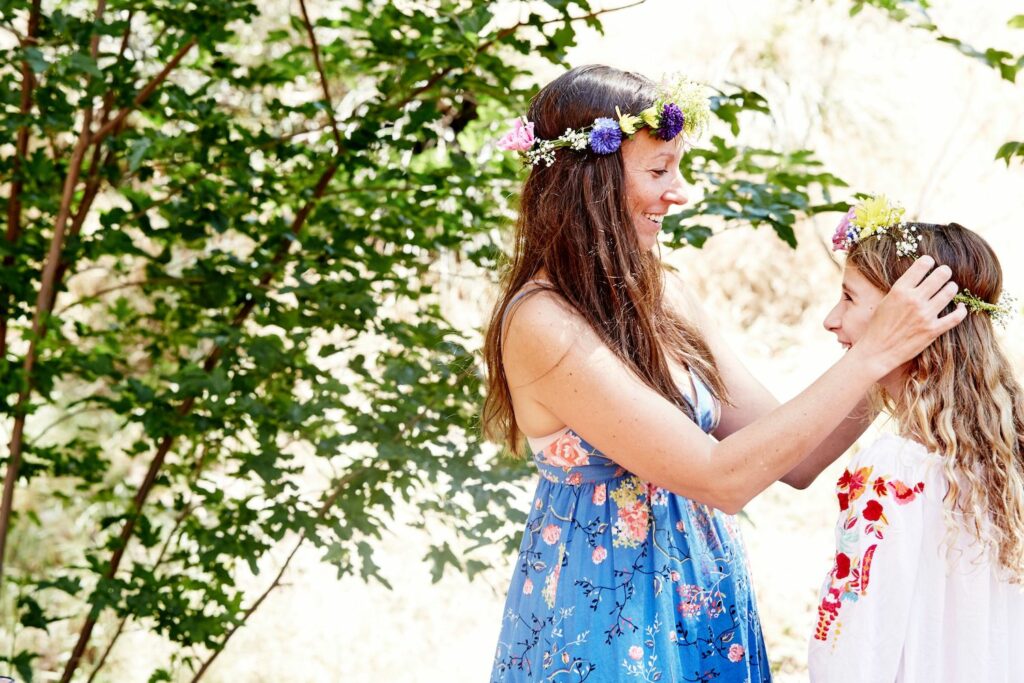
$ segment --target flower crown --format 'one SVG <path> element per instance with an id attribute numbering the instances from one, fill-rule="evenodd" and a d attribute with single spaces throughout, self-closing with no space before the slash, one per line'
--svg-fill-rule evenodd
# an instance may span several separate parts
<path id="1" fill-rule="evenodd" d="M 868 197 L 850 209 L 838 225 L 832 239 L 833 251 L 847 251 L 859 241 L 873 237 L 878 238 L 889 236 L 896 240 L 896 249 L 899 256 L 906 257 L 916 256 L 922 237 L 918 231 L 918 226 L 902 221 L 906 210 L 898 204 L 892 203 L 883 195 Z M 994 323 L 1004 326 L 1015 312 L 1015 298 L 1004 291 L 997 303 L 989 303 L 965 289 L 954 296 L 954 301 L 965 305 L 970 312 L 988 314 Z"/>
<path id="2" fill-rule="evenodd" d="M 905 223 L 903 219 L 905 212 L 904 208 L 898 204 L 892 203 L 883 195 L 868 197 L 850 209 L 840 222 L 833 236 L 833 251 L 846 251 L 859 241 L 872 237 L 892 236 L 896 241 L 897 253 L 904 257 L 916 255 L 921 237 L 917 231 L 917 226 Z"/>
<path id="3" fill-rule="evenodd" d="M 660 88 L 658 97 L 652 105 L 637 114 L 623 113 L 616 106 L 616 118 L 598 117 L 591 125 L 575 129 L 567 129 L 560 137 L 549 140 L 534 137 L 534 124 L 523 117 L 513 120 L 513 129 L 498 140 L 497 145 L 502 150 L 519 152 L 525 163 L 535 166 L 542 163 L 550 167 L 554 162 L 556 149 L 567 148 L 578 151 L 588 150 L 601 155 L 612 154 L 620 148 L 624 137 L 628 138 L 643 128 L 649 128 L 657 139 L 668 141 L 682 133 L 691 138 L 699 137 L 710 121 L 710 103 L 703 84 L 683 79 L 674 84 Z"/>

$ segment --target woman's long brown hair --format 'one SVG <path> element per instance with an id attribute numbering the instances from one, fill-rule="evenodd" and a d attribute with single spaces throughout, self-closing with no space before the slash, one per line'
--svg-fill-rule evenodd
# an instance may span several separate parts
<path id="1" fill-rule="evenodd" d="M 641 249 L 626 200 L 626 178 L 621 151 L 606 155 L 560 149 L 551 167 L 541 164 L 532 167 L 522 189 L 512 255 L 487 330 L 484 351 L 488 372 L 488 392 L 483 408 L 482 420 L 486 436 L 518 452 L 522 437 L 514 416 L 502 355 L 503 320 L 514 313 L 513 298 L 539 271 L 547 272 L 548 289 L 556 293 L 587 321 L 600 338 L 643 382 L 693 418 L 694 414 L 671 375 L 669 357 L 695 371 L 719 398 L 725 398 L 725 388 L 712 355 L 699 330 L 664 306 L 664 270 L 657 254 Z M 616 117 L 616 106 L 624 113 L 638 113 L 652 104 L 657 96 L 657 86 L 645 77 L 604 66 L 584 66 L 573 69 L 543 88 L 534 98 L 527 114 L 539 139 L 555 139 L 565 131 L 590 125 L 598 117 Z"/>
<path id="2" fill-rule="evenodd" d="M 941 336 L 910 363 L 909 378 L 898 397 L 880 392 L 878 398 L 896 419 L 904 433 L 942 457 L 949 488 L 945 501 L 950 529 L 966 528 L 1017 582 L 1024 580 L 1024 394 L 994 334 L 992 321 L 986 313 L 970 313 L 965 321 Z M 996 303 L 1002 291 L 1002 271 L 995 253 L 982 237 L 958 224 L 940 225 L 916 223 L 921 238 L 919 251 L 952 268 L 952 280 L 985 302 Z M 914 260 L 898 255 L 894 239 L 878 238 L 857 242 L 850 250 L 846 261 L 881 291 L 888 291 Z"/>

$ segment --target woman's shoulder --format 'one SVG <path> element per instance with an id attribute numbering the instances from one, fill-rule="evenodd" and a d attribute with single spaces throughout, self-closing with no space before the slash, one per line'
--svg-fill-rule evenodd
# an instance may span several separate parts
<path id="1" fill-rule="evenodd" d="M 502 335 L 502 352 L 506 373 L 512 386 L 528 384 L 550 370 L 567 356 L 574 346 L 593 342 L 597 337 L 584 318 L 560 295 L 552 289 L 542 286 L 532 286 L 510 304 L 505 314 Z"/>

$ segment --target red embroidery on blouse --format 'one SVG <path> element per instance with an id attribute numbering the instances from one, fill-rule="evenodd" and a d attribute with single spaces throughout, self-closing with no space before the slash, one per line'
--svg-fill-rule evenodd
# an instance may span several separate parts
<path id="1" fill-rule="evenodd" d="M 871 477 L 873 467 L 867 466 L 852 472 L 845 470 L 837 482 L 837 495 L 840 511 L 847 514 L 843 522 L 835 560 L 818 607 L 818 619 L 814 639 L 822 641 L 826 640 L 844 602 L 860 599 L 867 594 L 872 562 L 879 544 L 874 542 L 861 555 L 853 554 L 859 547 L 858 539 L 861 535 L 882 540 L 889 523 L 882 500 L 891 496 L 897 505 L 905 505 L 913 501 L 924 489 L 924 482 L 911 486 L 886 476 Z M 862 506 L 853 505 L 867 490 L 874 496 Z"/>

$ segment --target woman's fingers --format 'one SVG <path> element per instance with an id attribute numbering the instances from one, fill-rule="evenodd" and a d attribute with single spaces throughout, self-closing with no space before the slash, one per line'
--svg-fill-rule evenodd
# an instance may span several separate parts
<path id="1" fill-rule="evenodd" d="M 939 330 L 940 335 L 952 329 L 965 319 L 969 312 L 963 303 L 958 303 L 954 310 L 947 314 L 938 318 Z"/>
<path id="2" fill-rule="evenodd" d="M 930 315 L 935 316 L 939 315 L 953 300 L 959 290 L 955 282 L 951 281 L 945 283 L 931 298 L 925 308 L 926 312 Z"/>
<path id="3" fill-rule="evenodd" d="M 928 276 L 935 264 L 934 260 L 930 255 L 925 255 L 918 258 L 893 285 L 892 289 L 903 288 L 912 289 L 917 286 Z"/>
<path id="4" fill-rule="evenodd" d="M 952 275 L 952 271 L 947 265 L 941 265 L 933 270 L 918 286 L 919 291 L 923 294 L 926 300 L 938 296 L 942 292 L 944 287 L 953 284 L 954 290 L 954 296 L 956 292 L 956 284 L 950 282 Z M 951 300 L 953 295 L 949 295 Z"/>

